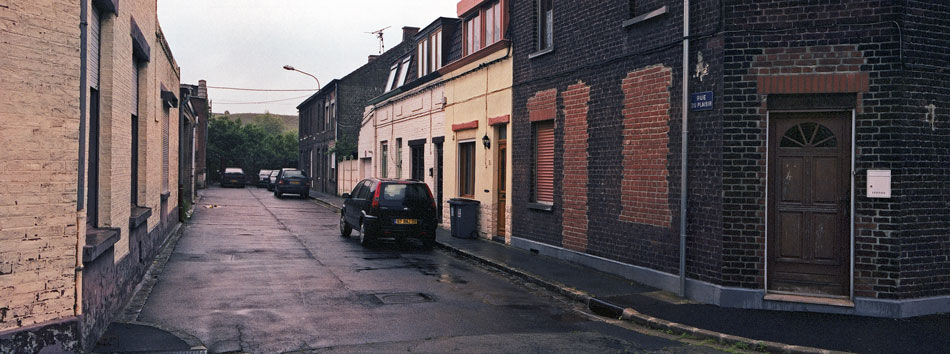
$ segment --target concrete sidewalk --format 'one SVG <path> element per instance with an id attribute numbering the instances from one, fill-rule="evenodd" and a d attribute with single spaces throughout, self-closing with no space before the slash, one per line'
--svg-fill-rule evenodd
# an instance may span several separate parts
<path id="1" fill-rule="evenodd" d="M 438 244 L 452 251 L 514 274 L 585 303 L 596 313 L 613 318 L 621 318 L 659 329 L 688 334 L 696 337 L 713 339 L 725 344 L 744 343 L 751 349 L 759 349 L 771 352 L 812 353 L 824 350 L 866 353 L 945 353 L 950 346 L 950 315 L 946 314 L 903 319 L 890 319 L 814 313 L 735 309 L 697 303 L 679 298 L 673 294 L 575 264 L 536 254 L 492 241 L 453 238 L 445 230 L 438 234 Z"/>
<path id="2" fill-rule="evenodd" d="M 868 353 L 945 353 L 950 347 L 950 314 L 944 314 L 902 319 L 890 319 L 816 313 L 737 309 L 697 303 L 679 298 L 673 294 L 579 265 L 540 255 L 489 240 L 453 238 L 446 230 L 440 229 L 436 240 L 440 246 L 455 253 L 517 276 L 586 304 L 594 312 L 611 318 L 620 318 L 658 329 L 701 338 L 708 338 L 724 344 L 736 344 L 741 347 L 772 352 L 801 353 L 815 353 L 833 351 Z M 312 197 L 318 202 L 338 210 L 343 198 L 312 193 Z"/>

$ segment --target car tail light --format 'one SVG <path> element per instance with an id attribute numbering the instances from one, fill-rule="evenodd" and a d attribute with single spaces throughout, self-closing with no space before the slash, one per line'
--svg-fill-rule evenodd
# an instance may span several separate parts
<path id="1" fill-rule="evenodd" d="M 371 204 L 371 208 L 375 210 L 379 208 L 379 199 L 381 188 L 381 184 L 376 186 L 376 190 L 375 190 Z"/>
<path id="2" fill-rule="evenodd" d="M 284 184 L 284 180 L 280 180 L 279 182 L 278 180 L 278 184 L 282 184 L 280 185 Z"/>

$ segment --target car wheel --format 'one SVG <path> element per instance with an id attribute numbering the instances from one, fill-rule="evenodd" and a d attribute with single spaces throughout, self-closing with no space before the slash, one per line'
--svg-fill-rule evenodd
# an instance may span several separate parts
<path id="1" fill-rule="evenodd" d="M 279 191 L 275 190 L 275 194 L 277 198 L 281 198 L 283 197 L 283 193 Z"/>
<path id="2" fill-rule="evenodd" d="M 341 236 L 345 238 L 347 238 L 351 235 L 352 229 L 346 222 L 345 220 L 345 216 L 342 212 L 341 214 L 340 221 L 340 228 Z"/>
<path id="3" fill-rule="evenodd" d="M 309 192 L 306 192 L 301 195 L 303 199 L 309 199 Z"/>
<path id="4" fill-rule="evenodd" d="M 361 222 L 360 227 L 360 244 L 364 247 L 370 247 L 372 244 L 372 236 L 367 234 L 366 228 L 365 227 L 365 223 Z"/>

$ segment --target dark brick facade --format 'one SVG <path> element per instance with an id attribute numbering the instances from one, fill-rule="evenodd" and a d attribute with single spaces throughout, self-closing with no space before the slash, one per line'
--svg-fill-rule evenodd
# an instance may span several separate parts
<path id="1" fill-rule="evenodd" d="M 691 2 L 688 92 L 713 91 L 713 109 L 689 112 L 687 232 L 687 277 L 720 286 L 760 290 L 766 287 L 767 126 L 769 110 L 827 109 L 855 111 L 854 244 L 854 296 L 877 299 L 903 299 L 950 295 L 950 146 L 948 117 L 950 97 L 950 27 L 944 20 L 950 13 L 950 6 L 927 1 L 769 2 L 748 0 Z M 537 54 L 537 1 L 511 1 L 511 35 L 514 56 L 513 143 L 514 187 L 512 194 L 513 236 L 673 274 L 679 271 L 679 242 L 682 111 L 682 2 L 642 1 L 605 1 L 580 7 L 566 0 L 555 0 L 554 50 Z M 533 169 L 532 122 L 539 113 L 534 98 L 546 90 L 565 92 L 580 81 L 589 87 L 585 133 L 570 129 L 568 101 L 558 98 L 555 122 L 555 202 L 550 211 L 533 204 Z M 586 246 L 568 245 L 577 222 L 572 205 L 578 189 L 568 177 L 577 166 L 577 139 L 587 139 Z M 868 199 L 866 187 L 868 169 L 892 170 L 892 199 Z M 671 80 L 641 102 L 630 99 L 648 86 L 629 82 L 649 68 L 665 68 Z M 647 141 L 630 130 L 659 120 L 640 120 L 647 112 L 662 113 L 665 126 L 657 126 Z M 828 95 L 846 98 L 847 106 L 820 106 Z M 636 23 L 631 18 L 656 10 L 659 15 Z"/>
<path id="2" fill-rule="evenodd" d="M 512 1 L 510 34 L 514 45 L 513 154 L 513 186 L 531 186 L 533 151 L 530 121 L 536 113 L 530 112 L 529 99 L 544 90 L 567 91 L 579 81 L 590 87 L 587 114 L 587 241 L 584 253 L 673 273 L 678 269 L 678 230 L 675 223 L 662 226 L 622 221 L 624 186 L 624 92 L 622 83 L 630 74 L 648 67 L 658 66 L 668 68 L 673 78 L 680 77 L 681 49 L 679 40 L 681 5 L 659 1 L 636 2 L 634 13 L 645 13 L 667 5 L 667 13 L 641 23 L 626 27 L 621 24 L 630 17 L 629 1 L 609 1 L 577 10 L 566 1 L 555 1 L 554 51 L 528 58 L 535 50 L 536 36 L 535 1 Z M 565 103 L 562 96 L 557 102 L 555 130 L 555 202 L 551 212 L 532 207 L 532 190 L 513 189 L 513 236 L 562 247 L 569 196 L 564 191 L 564 167 L 571 163 L 565 156 Z M 669 139 L 665 159 L 670 166 L 669 173 L 664 176 L 669 193 L 661 199 L 670 220 L 678 220 L 680 114 L 679 105 L 681 81 L 673 80 L 668 86 Z M 690 249 L 710 250 L 706 245 L 717 243 L 719 214 L 698 215 L 689 227 L 712 226 L 690 232 Z M 716 210 L 717 182 L 695 179 L 691 182 L 691 203 L 711 201 L 701 210 Z M 718 252 L 712 252 L 699 264 L 709 268 L 696 273 L 713 275 L 718 273 Z M 707 159 L 704 169 L 690 171 L 698 176 L 717 176 L 718 159 Z M 698 144 L 691 144 L 691 153 L 716 152 Z M 715 136 L 715 130 L 705 130 L 702 134 Z M 571 11 L 557 11 L 571 6 Z"/>
<path id="3" fill-rule="evenodd" d="M 357 153 L 357 141 L 365 107 L 371 99 L 384 93 L 384 88 L 392 62 L 410 52 L 415 48 L 409 44 L 419 28 L 405 27 L 403 31 L 403 42 L 372 59 L 367 63 L 340 79 L 331 81 L 297 107 L 299 112 L 299 168 L 307 173 L 312 180 L 312 189 L 329 194 L 337 194 L 336 171 L 330 157 L 334 152 L 338 160 L 348 156 L 355 157 Z M 327 125 L 325 105 L 332 99 L 335 103 L 331 118 Z"/>

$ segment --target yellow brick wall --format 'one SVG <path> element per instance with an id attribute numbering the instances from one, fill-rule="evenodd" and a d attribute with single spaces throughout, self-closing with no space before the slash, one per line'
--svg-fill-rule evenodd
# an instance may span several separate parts
<path id="1" fill-rule="evenodd" d="M 154 161 L 150 174 L 153 178 L 149 183 L 153 192 L 150 196 L 154 195 L 158 197 L 164 192 L 162 183 L 163 153 L 162 144 L 167 141 L 168 145 L 168 173 L 167 190 L 170 194 L 167 203 L 167 209 L 160 211 L 166 215 L 177 206 L 178 196 L 178 188 L 179 114 L 179 108 L 175 107 L 165 108 L 163 101 L 160 98 L 156 100 L 154 119 L 149 123 L 154 125 L 150 135 L 150 142 L 154 142 L 153 154 L 148 157 Z M 160 97 L 162 85 L 179 99 L 179 105 L 181 98 L 179 93 L 180 79 L 180 71 L 171 53 L 170 48 L 164 48 L 167 43 L 162 44 L 161 31 L 152 32 L 152 36 L 155 40 L 155 47 L 153 47 L 153 61 L 157 79 L 152 93 L 155 97 Z M 153 209 L 153 216 L 149 221 L 149 230 L 155 227 L 159 220 L 160 198 L 155 201 Z M 165 112 L 168 112 L 168 139 L 163 141 L 163 123 Z M 176 214 L 169 218 L 177 218 Z"/>
<path id="2" fill-rule="evenodd" d="M 79 23 L 80 9 L 75 1 L 0 1 L 0 62 L 0 186 L 0 331 L 46 322 L 74 315 L 76 247 L 77 238 L 76 183 L 78 160 L 80 45 Z"/>
<path id="3" fill-rule="evenodd" d="M 483 237 L 490 237 L 496 234 L 497 207 L 498 203 L 497 190 L 498 182 L 495 162 L 498 151 L 498 128 L 488 125 L 488 118 L 511 114 L 512 91 L 512 58 L 502 59 L 507 55 L 507 49 L 502 49 L 483 58 L 456 69 L 444 76 L 446 101 L 445 110 L 444 179 L 443 220 L 449 220 L 450 207 L 447 202 L 449 198 L 459 197 L 457 142 L 470 139 L 475 139 L 475 194 L 473 199 L 480 201 L 479 232 Z M 507 154 L 506 178 L 509 195 L 511 188 L 511 143 L 509 139 Z M 478 121 L 478 129 L 470 129 L 454 132 L 451 125 L 469 122 L 474 120 Z M 505 238 L 510 240 L 510 199 L 505 206 Z M 485 150 L 480 139 L 487 134 L 491 142 L 491 150 Z M 474 71 L 479 65 L 501 59 L 488 67 Z M 507 136 L 512 137 L 510 122 L 506 127 Z"/>
<path id="4" fill-rule="evenodd" d="M 99 227 L 115 227 L 121 229 L 121 237 L 115 246 L 113 261 L 117 262 L 130 253 L 128 219 L 131 211 L 131 129 L 133 74 L 132 39 L 130 35 L 131 21 L 133 17 L 149 45 L 151 58 L 149 62 L 139 63 L 138 120 L 139 124 L 138 193 L 138 205 L 151 208 L 152 212 L 146 226 L 148 232 L 154 230 L 159 225 L 161 210 L 160 197 L 162 192 L 162 134 L 163 104 L 160 98 L 160 88 L 163 83 L 168 90 L 178 94 L 179 72 L 174 60 L 167 57 L 157 36 L 156 2 L 151 1 L 122 2 L 118 15 L 111 14 L 103 17 L 101 52 L 101 113 L 100 160 Z M 165 213 L 174 208 L 177 201 L 177 136 L 178 108 L 169 108 L 169 189 L 172 193 L 169 199 L 169 209 Z"/>

